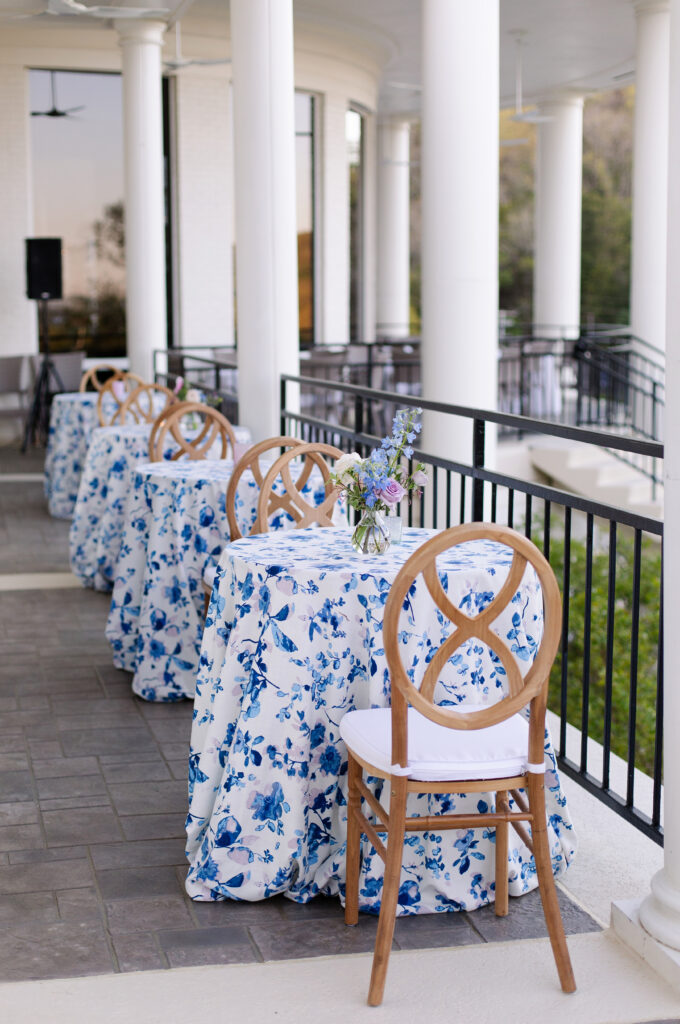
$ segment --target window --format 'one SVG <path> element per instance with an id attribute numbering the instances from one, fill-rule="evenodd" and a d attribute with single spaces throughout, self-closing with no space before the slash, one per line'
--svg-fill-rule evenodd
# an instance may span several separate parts
<path id="1" fill-rule="evenodd" d="M 315 174 L 314 145 L 314 125 L 315 103 L 314 96 L 296 91 L 295 98 L 297 223 L 298 255 L 299 317 L 300 346 L 305 347 L 313 346 L 315 337 L 314 322 L 315 307 L 314 298 L 314 213 L 315 201 L 314 178 Z"/>
<path id="2" fill-rule="evenodd" d="M 82 348 L 92 357 L 125 355 L 125 253 L 123 188 L 122 109 L 122 80 L 115 74 L 31 70 L 29 74 L 33 179 L 34 237 L 61 237 L 62 243 L 63 300 L 49 302 L 49 335 L 54 351 Z"/>
<path id="3" fill-rule="evenodd" d="M 362 114 L 355 110 L 351 109 L 346 112 L 346 138 L 349 181 L 349 207 L 350 311 L 350 341 L 361 341 L 362 327 L 363 234 L 364 119 Z"/>

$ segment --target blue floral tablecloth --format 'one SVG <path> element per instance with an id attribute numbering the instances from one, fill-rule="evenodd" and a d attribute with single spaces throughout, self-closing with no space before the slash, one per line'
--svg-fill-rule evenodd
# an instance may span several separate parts
<path id="1" fill-rule="evenodd" d="M 190 806 L 187 821 L 188 893 L 197 900 L 258 900 L 281 892 L 301 903 L 320 893 L 344 897 L 347 751 L 339 737 L 339 723 L 347 710 L 389 705 L 389 682 L 382 638 L 383 609 L 389 588 L 403 562 L 432 532 L 408 528 L 402 544 L 381 556 L 356 556 L 347 530 L 307 530 L 242 539 L 226 548 L 219 565 L 205 628 L 196 688 L 189 771 Z M 400 914 L 476 908 L 493 900 L 495 831 L 482 829 L 406 835 L 399 903 Z M 469 615 L 486 606 L 504 583 L 512 556 L 508 549 L 489 542 L 472 542 L 438 558 L 438 569 L 448 595 Z M 504 685 L 504 673 L 486 647 L 473 638 L 449 662 L 441 676 L 440 700 L 450 703 L 493 704 Z M 421 582 L 412 589 L 399 636 L 418 682 L 433 651 L 450 630 Z M 511 604 L 497 621 L 497 632 L 509 639 L 521 663 L 528 669 L 542 632 L 542 604 L 537 580 L 531 568 Z M 575 851 L 575 838 L 560 785 L 550 739 L 546 736 L 546 786 L 551 849 L 555 873 L 564 871 Z M 509 831 L 510 893 L 517 896 L 537 886 L 531 851 Z M 470 810 L 493 803 L 493 793 L 440 798 L 426 795 L 409 797 L 409 814 L 428 815 L 443 809 Z M 383 864 L 364 840 L 360 892 L 362 910 L 379 911 Z"/>
<path id="2" fill-rule="evenodd" d="M 151 424 L 131 424 L 97 428 L 93 431 L 82 474 L 70 532 L 70 562 L 72 571 L 84 585 L 100 591 L 111 591 L 124 530 L 126 499 L 132 486 L 134 471 L 137 465 L 147 461 Z M 233 426 L 238 445 L 245 449 L 252 439 L 248 428 Z M 168 437 L 166 457 L 170 456 L 177 446 L 172 437 Z"/>
<path id="3" fill-rule="evenodd" d="M 230 537 L 225 509 L 226 487 L 234 465 L 230 459 L 138 464 L 126 503 L 118 563 L 116 567 L 106 635 L 112 647 L 115 666 L 134 673 L 133 691 L 148 701 L 172 701 L 193 697 L 204 625 L 204 594 L 202 580 L 205 569 L 216 565 Z M 250 530 L 255 521 L 259 489 L 251 472 L 243 473 L 236 494 L 236 514 L 243 533 Z M 318 503 L 324 493 L 319 474 L 312 474 L 306 488 Z M 270 523 L 273 530 L 292 524 L 282 513 Z"/>
<path id="4" fill-rule="evenodd" d="M 99 425 L 97 410 L 98 393 L 94 392 L 56 394 L 52 401 L 44 473 L 44 487 L 50 515 L 61 518 L 71 518 L 76 503 L 81 475 L 83 470 L 90 440 L 93 432 Z"/>

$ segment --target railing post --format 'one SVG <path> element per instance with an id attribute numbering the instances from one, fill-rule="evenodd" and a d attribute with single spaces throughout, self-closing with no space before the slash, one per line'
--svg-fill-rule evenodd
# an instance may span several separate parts
<path id="1" fill-rule="evenodd" d="M 475 419 L 473 423 L 473 467 L 476 471 L 484 468 L 485 458 L 485 420 Z M 472 484 L 472 521 L 477 522 L 482 522 L 484 518 L 484 481 L 475 475 Z"/>
<path id="2" fill-rule="evenodd" d="M 287 434 L 286 427 L 285 417 L 286 401 L 286 381 L 284 376 L 281 376 L 280 381 L 280 433 L 283 437 Z"/>
<path id="3" fill-rule="evenodd" d="M 354 409 L 355 407 L 355 434 L 364 434 L 364 403 L 363 396 L 357 395 L 355 398 Z"/>

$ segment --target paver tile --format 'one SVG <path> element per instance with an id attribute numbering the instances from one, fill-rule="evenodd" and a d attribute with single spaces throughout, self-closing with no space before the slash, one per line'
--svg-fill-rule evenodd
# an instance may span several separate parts
<path id="1" fill-rule="evenodd" d="M 59 811 L 49 811 L 42 813 L 48 845 L 69 845 L 108 842 L 117 840 L 122 838 L 120 827 L 113 811 L 110 807 L 95 807 L 91 808 L 81 808 Z"/>
<path id="2" fill-rule="evenodd" d="M 101 894 L 105 900 L 157 896 L 177 896 L 183 893 L 172 866 L 159 866 L 157 867 L 147 867 L 125 868 L 97 871 L 96 875 Z"/>
<path id="3" fill-rule="evenodd" d="M 159 896 L 146 898 L 110 900 L 105 905 L 109 929 L 112 935 L 135 932 L 144 932 L 168 929 L 192 929 L 194 925 L 186 900 L 179 896 Z"/>
<path id="4" fill-rule="evenodd" d="M 149 933 L 129 933 L 117 935 L 113 938 L 113 945 L 120 971 L 125 972 L 163 969 L 168 967 L 167 959 L 159 949 L 154 935 Z"/>

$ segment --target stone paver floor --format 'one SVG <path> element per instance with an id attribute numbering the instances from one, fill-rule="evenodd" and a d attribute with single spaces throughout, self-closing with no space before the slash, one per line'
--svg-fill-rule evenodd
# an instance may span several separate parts
<path id="1" fill-rule="evenodd" d="M 132 695 L 129 675 L 114 668 L 103 632 L 110 599 L 91 590 L 47 589 L 0 592 L 0 930 L 0 981 L 61 977 L 371 951 L 377 921 L 364 915 L 356 928 L 345 928 L 338 899 L 318 898 L 303 907 L 281 897 L 258 903 L 193 903 L 184 893 L 183 827 L 187 804 L 186 768 L 192 704 L 148 704 Z M 0 573 L 59 572 L 68 568 L 68 523 L 49 519 L 39 483 L 2 481 L 2 474 L 21 470 L 17 452 L 0 451 Z M 475 913 L 413 917 L 396 922 L 395 945 L 408 949 L 479 943 L 545 935 L 545 928 L 537 892 L 511 902 L 509 917 L 497 919 L 491 906 Z M 564 922 L 569 933 L 597 930 L 597 923 L 561 893 Z M 27 461 L 27 472 L 35 472 L 36 452 Z"/>

